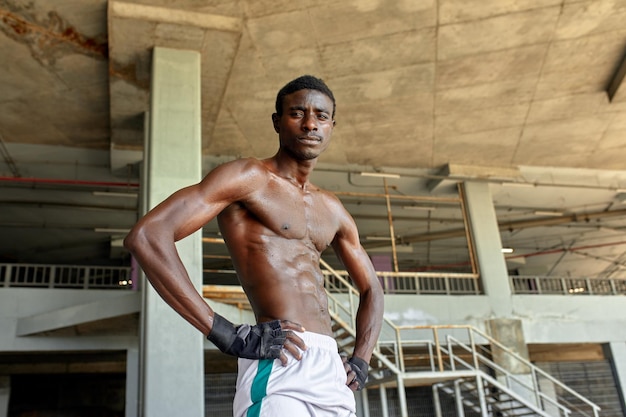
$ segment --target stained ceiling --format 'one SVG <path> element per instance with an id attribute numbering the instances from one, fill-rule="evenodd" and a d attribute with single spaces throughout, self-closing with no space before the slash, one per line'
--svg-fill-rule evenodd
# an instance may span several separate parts
<path id="1" fill-rule="evenodd" d="M 559 276 L 619 277 L 626 265 L 626 205 L 626 81 L 626 1 L 489 0 L 389 1 L 372 0 L 299 2 L 285 1 L 204 1 L 0 0 L 0 262 L 128 264 L 128 255 L 120 248 L 120 239 L 137 218 L 138 163 L 141 159 L 143 119 L 149 97 L 151 53 L 153 45 L 202 51 L 203 154 L 205 171 L 222 161 L 242 156 L 270 157 L 278 144 L 270 122 L 276 91 L 288 80 L 307 72 L 324 78 L 337 98 L 337 125 L 329 151 L 322 157 L 313 181 L 338 193 L 357 221 L 369 253 L 389 256 L 389 215 L 384 197 L 386 180 L 400 265 L 403 270 L 466 270 L 469 264 L 460 208 L 455 201 L 455 182 L 469 179 L 489 182 L 505 246 L 514 248 L 508 262 L 511 272 Z M 206 269 L 224 267 L 223 248 L 206 244 Z M 401 178 L 362 177 L 361 171 L 396 173 Z M 205 237 L 217 236 L 212 223 L 205 228 Z"/>

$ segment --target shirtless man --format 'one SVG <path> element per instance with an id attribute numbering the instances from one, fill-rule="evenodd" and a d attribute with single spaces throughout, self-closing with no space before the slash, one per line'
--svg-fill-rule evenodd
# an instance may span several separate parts
<path id="1" fill-rule="evenodd" d="M 138 261 L 152 285 L 166 302 L 224 352 L 239 357 L 237 391 L 234 403 L 234 415 L 276 416 L 354 416 L 355 406 L 352 392 L 363 388 L 367 379 L 368 365 L 381 328 L 383 309 L 383 294 L 370 259 L 361 245 L 355 223 L 337 197 L 309 183 L 309 177 L 323 151 L 328 147 L 334 126 L 335 100 L 331 91 L 321 79 L 303 75 L 279 90 L 272 121 L 279 138 L 279 150 L 273 157 L 263 160 L 248 158 L 225 163 L 212 171 L 199 183 L 179 190 L 143 217 L 125 238 L 125 245 Z M 236 326 L 214 312 L 194 288 L 176 250 L 175 242 L 198 230 L 216 216 L 239 280 L 248 297 L 257 321 L 255 325 Z M 349 360 L 339 358 L 333 335 L 323 277 L 319 264 L 321 253 L 331 245 L 360 293 L 354 353 Z"/>

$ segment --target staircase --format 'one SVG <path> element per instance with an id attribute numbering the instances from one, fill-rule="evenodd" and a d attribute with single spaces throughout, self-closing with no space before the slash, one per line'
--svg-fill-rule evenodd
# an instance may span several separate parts
<path id="1" fill-rule="evenodd" d="M 591 402 L 478 329 L 468 326 L 397 326 L 385 317 L 377 346 L 373 353 L 367 389 L 381 389 L 381 393 L 388 388 L 397 388 L 401 417 L 407 417 L 406 386 L 432 386 L 436 417 L 442 417 L 440 402 L 447 397 L 455 402 L 457 416 L 469 415 L 506 417 L 519 416 L 568 417 L 598 417 L 600 408 Z M 351 284 L 345 271 L 335 271 L 326 262 L 322 260 L 334 334 L 341 352 L 350 355 L 354 347 L 355 335 L 355 319 L 359 301 L 358 292 Z M 493 360 L 494 354 L 501 358 L 500 363 L 507 363 L 509 369 L 516 369 L 514 374 Z M 387 416 L 387 410 L 383 406 L 383 416 Z"/>

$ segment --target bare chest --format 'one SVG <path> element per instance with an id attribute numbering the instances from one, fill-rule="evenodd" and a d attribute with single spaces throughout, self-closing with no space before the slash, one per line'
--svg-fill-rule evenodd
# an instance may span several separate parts
<path id="1" fill-rule="evenodd" d="M 245 207 L 250 213 L 262 226 L 278 236 L 288 239 L 304 240 L 314 245 L 321 252 L 329 246 L 337 231 L 337 223 L 336 218 L 331 211 L 322 192 L 318 190 L 309 191 L 301 189 L 291 184 L 284 184 L 280 183 L 271 185 L 265 192 L 260 193 L 245 203 Z"/>

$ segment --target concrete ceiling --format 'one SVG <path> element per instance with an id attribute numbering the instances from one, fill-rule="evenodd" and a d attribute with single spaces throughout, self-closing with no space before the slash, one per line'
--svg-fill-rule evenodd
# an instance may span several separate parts
<path id="1" fill-rule="evenodd" d="M 531 271 L 557 275 L 618 276 L 626 263 L 624 251 L 626 220 L 619 191 L 626 188 L 626 82 L 622 82 L 626 68 L 626 0 L 392 1 L 368 0 L 307 2 L 242 0 L 133 1 L 73 0 L 0 0 L 0 127 L 2 158 L 0 162 L 0 260 L 27 262 L 128 262 L 118 240 L 136 219 L 137 198 L 93 195 L 101 191 L 132 194 L 137 191 L 136 162 L 140 161 L 143 120 L 149 98 L 151 50 L 153 45 L 202 51 L 203 152 L 206 170 L 219 161 L 241 156 L 271 157 L 278 143 L 270 123 L 276 91 L 289 80 L 306 72 L 322 77 L 336 93 L 337 125 L 330 150 L 322 158 L 314 181 L 334 191 L 383 194 L 383 180 L 358 176 L 357 172 L 380 170 L 402 174 L 400 179 L 388 180 L 393 194 L 441 198 L 430 211 L 406 210 L 406 201 L 394 200 L 394 227 L 400 244 L 408 247 L 401 260 L 406 269 L 442 268 L 468 264 L 459 207 L 443 200 L 454 196 L 454 182 L 469 177 L 490 182 L 505 246 L 515 246 L 517 259 L 509 260 L 513 270 L 517 261 Z M 345 195 L 341 197 L 354 215 L 373 253 L 375 245 L 366 238 L 389 236 L 385 200 Z M 219 255 L 221 250 L 208 245 L 204 252 Z M 559 210 L 559 217 L 536 213 Z M 214 225 L 208 225 L 204 234 L 214 235 Z M 531 187 L 512 187 L 511 183 L 528 183 Z"/>

